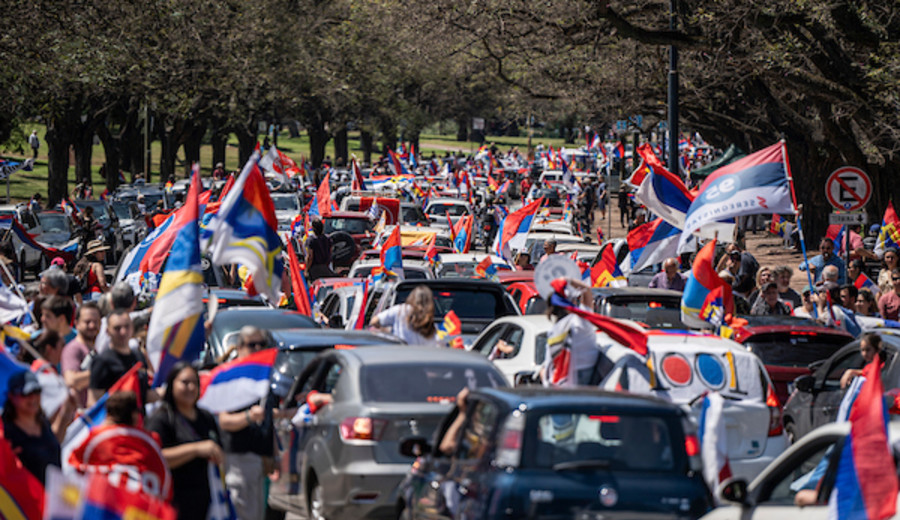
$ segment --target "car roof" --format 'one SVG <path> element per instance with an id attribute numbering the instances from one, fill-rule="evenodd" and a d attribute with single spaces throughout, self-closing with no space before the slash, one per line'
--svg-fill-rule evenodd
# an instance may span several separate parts
<path id="1" fill-rule="evenodd" d="M 611 296 L 638 296 L 661 297 L 667 296 L 682 299 L 682 292 L 673 290 L 641 287 L 608 287 L 592 288 L 592 291 L 595 297 L 598 296 L 606 297 Z"/>
<path id="2" fill-rule="evenodd" d="M 840 337 L 844 338 L 849 342 L 855 337 L 842 329 L 838 329 L 819 325 L 764 325 L 762 326 L 746 326 L 738 328 L 735 332 L 734 337 L 736 341 L 742 342 L 751 339 L 755 336 L 767 334 L 786 334 L 790 335 L 823 336 Z"/>
<path id="3" fill-rule="evenodd" d="M 696 351 L 700 346 L 703 350 L 720 352 L 735 351 L 746 353 L 747 349 L 735 341 L 712 334 L 689 331 L 669 330 L 647 330 L 649 350 L 664 348 L 670 351 L 677 350 L 688 346 L 690 351 Z"/>
<path id="4" fill-rule="evenodd" d="M 343 345 L 380 345 L 403 344 L 402 340 L 391 335 L 372 331 L 332 329 L 291 328 L 293 329 L 280 329 L 272 331 L 272 335 L 280 350 L 288 350 L 301 349 L 305 347 L 313 347 Z"/>
<path id="5" fill-rule="evenodd" d="M 443 254 L 440 255 L 441 259 L 441 263 L 449 263 L 473 261 L 476 262 L 482 261 L 485 257 L 490 256 L 493 263 L 510 265 L 507 261 L 498 255 L 482 253 L 472 253 L 465 253 Z"/>
<path id="6" fill-rule="evenodd" d="M 457 288 L 473 287 L 482 288 L 496 288 L 503 291 L 503 287 L 499 284 L 495 282 L 481 279 L 459 278 L 442 278 L 440 279 L 420 280 L 402 281 L 397 283 L 398 291 L 401 285 L 410 285 L 414 286 L 421 285 L 425 285 L 431 288 L 435 287 L 440 288 L 446 287 L 451 288 Z"/>
<path id="7" fill-rule="evenodd" d="M 365 219 L 369 219 L 369 214 L 365 212 L 347 211 L 332 211 L 331 214 L 324 218 L 346 218 Z"/>
<path id="8" fill-rule="evenodd" d="M 425 363 L 429 364 L 452 363 L 468 363 L 490 367 L 495 366 L 481 354 L 458 349 L 444 348 L 434 348 L 418 346 L 407 346 L 387 346 L 375 349 L 358 349 L 341 351 L 341 355 L 351 358 L 364 365 Z"/>
<path id="9" fill-rule="evenodd" d="M 594 405 L 601 404 L 630 411 L 638 411 L 644 413 L 652 411 L 670 414 L 681 414 L 680 408 L 666 401 L 654 397 L 618 392 L 612 392 L 588 387 L 568 388 L 549 388 L 527 386 L 512 388 L 478 388 L 474 393 L 487 395 L 506 404 L 511 408 L 519 408 L 523 405 L 529 410 L 541 411 L 558 409 L 564 406 Z"/>
<path id="10" fill-rule="evenodd" d="M 469 206 L 469 203 L 467 201 L 455 198 L 449 197 L 439 197 L 429 200 L 429 206 L 436 203 L 460 205 Z"/>

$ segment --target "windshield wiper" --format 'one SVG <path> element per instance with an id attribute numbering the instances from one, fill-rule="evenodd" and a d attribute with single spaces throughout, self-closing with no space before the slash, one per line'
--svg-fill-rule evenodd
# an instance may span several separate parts
<path id="1" fill-rule="evenodd" d="M 562 471 L 579 469 L 600 468 L 604 469 L 609 468 L 611 461 L 603 459 L 589 459 L 591 460 L 568 461 L 555 464 L 552 467 L 553 471 Z"/>

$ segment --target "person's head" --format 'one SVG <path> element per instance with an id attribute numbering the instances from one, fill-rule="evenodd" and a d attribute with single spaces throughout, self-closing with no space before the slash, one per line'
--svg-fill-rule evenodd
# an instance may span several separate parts
<path id="1" fill-rule="evenodd" d="M 216 169 L 224 169 L 224 164 L 221 162 L 217 162 L 215 166 Z"/>
<path id="2" fill-rule="evenodd" d="M 900 253 L 897 248 L 889 247 L 885 251 L 882 257 L 882 260 L 885 266 L 889 269 L 893 269 L 898 267 L 898 263 L 900 263 Z"/>
<path id="3" fill-rule="evenodd" d="M 123 351 L 129 348 L 129 342 L 133 335 L 133 324 L 128 310 L 124 309 L 114 309 L 107 318 L 107 332 L 109 336 L 111 347 L 118 351 Z"/>
<path id="4" fill-rule="evenodd" d="M 726 249 L 726 253 L 731 254 L 735 252 L 740 253 L 742 252 L 740 245 L 736 242 L 732 242 L 727 245 L 725 251 Z"/>
<path id="5" fill-rule="evenodd" d="M 812 286 L 807 285 L 801 293 L 802 303 L 807 310 L 811 310 L 815 303 L 813 299 L 814 289 Z"/>
<path id="6" fill-rule="evenodd" d="M 111 305 L 113 309 L 124 309 L 133 310 L 136 304 L 134 292 L 130 285 L 126 281 L 122 281 L 115 284 L 110 291 Z"/>
<path id="7" fill-rule="evenodd" d="M 251 325 L 246 325 L 240 329 L 239 335 L 240 341 L 237 349 L 238 357 L 244 357 L 264 348 L 267 346 L 267 340 L 263 331 L 258 327 Z"/>
<path id="8" fill-rule="evenodd" d="M 38 417 L 41 413 L 40 401 L 41 397 L 41 386 L 35 374 L 29 370 L 24 370 L 13 375 L 9 378 L 7 388 L 7 403 L 3 411 L 3 420 L 13 420 L 21 417 L 31 419 Z"/>
<path id="9" fill-rule="evenodd" d="M 54 366 L 60 362 L 62 350 L 64 346 L 63 337 L 55 331 L 47 329 L 43 332 L 33 341 L 32 345 L 39 354 Z"/>
<path id="10" fill-rule="evenodd" d="M 678 274 L 678 260 L 675 258 L 667 258 L 663 263 L 663 269 L 665 272 L 668 279 L 674 279 Z"/>
<path id="11" fill-rule="evenodd" d="M 110 249 L 108 245 L 104 245 L 103 241 L 99 239 L 91 240 L 87 245 L 87 249 L 84 254 L 84 256 L 96 262 L 103 262 L 105 259 L 106 251 Z M 88 209 L 92 209 L 89 206 Z"/>
<path id="12" fill-rule="evenodd" d="M 39 202 L 42 200 L 42 196 L 40 192 L 35 192 L 32 198 L 34 201 Z"/>
<path id="13" fill-rule="evenodd" d="M 764 300 L 770 307 L 774 307 L 778 300 L 778 288 L 777 284 L 773 281 L 769 281 L 764 284 L 760 289 L 760 295 Z"/>
<path id="14" fill-rule="evenodd" d="M 891 281 L 893 290 L 896 294 L 900 294 L 900 269 L 893 269 L 891 272 Z"/>
<path id="15" fill-rule="evenodd" d="M 408 323 L 411 329 L 422 335 L 424 337 L 429 338 L 434 335 L 435 331 L 434 320 L 434 298 L 432 292 L 428 287 L 420 285 L 414 288 L 406 299 L 405 303 L 409 305 L 411 310 L 408 319 Z"/>
<path id="16" fill-rule="evenodd" d="M 824 282 L 832 282 L 837 283 L 839 276 L 839 271 L 837 267 L 833 265 L 828 265 L 823 268 L 821 277 Z"/>
<path id="17" fill-rule="evenodd" d="M 187 361 L 180 361 L 175 363 L 168 373 L 166 380 L 166 391 L 164 400 L 172 410 L 185 410 L 195 407 L 199 397 L 200 384 L 197 370 Z"/>
<path id="18" fill-rule="evenodd" d="M 141 412 L 135 392 L 131 391 L 120 391 L 108 395 L 106 403 L 107 421 L 117 425 L 132 426 L 136 426 L 139 422 L 141 416 Z"/>
<path id="19" fill-rule="evenodd" d="M 56 331 L 61 334 L 66 334 L 70 330 L 70 326 L 74 313 L 74 304 L 71 299 L 66 296 L 51 296 L 41 303 L 41 321 L 43 328 Z"/>
<path id="20" fill-rule="evenodd" d="M 57 267 L 61 269 L 59 270 L 65 270 L 66 266 L 66 264 L 65 260 L 61 257 L 57 256 L 51 260 L 51 267 Z"/>
<path id="21" fill-rule="evenodd" d="M 94 210 L 92 206 L 86 206 L 83 210 L 83 214 L 87 217 L 93 217 Z M 84 188 L 82 187 L 84 186 L 79 184 L 78 188 Z"/>
<path id="22" fill-rule="evenodd" d="M 769 267 L 762 267 L 757 271 L 756 278 L 756 284 L 760 291 L 771 282 L 775 282 L 772 271 Z"/>
<path id="23" fill-rule="evenodd" d="M 823 237 L 820 241 L 819 247 L 819 251 L 822 256 L 826 259 L 830 259 L 834 252 L 834 243 L 831 239 L 827 237 Z"/>
<path id="24" fill-rule="evenodd" d="M 877 310 L 877 306 L 874 294 L 868 289 L 860 289 L 857 295 L 855 311 L 859 314 L 865 316 L 873 316 Z"/>
<path id="25" fill-rule="evenodd" d="M 517 266 L 525 267 L 530 265 L 530 255 L 527 251 L 519 252 L 516 261 Z"/>
<path id="26" fill-rule="evenodd" d="M 840 297 L 841 305 L 846 308 L 851 310 L 855 308 L 855 305 L 858 294 L 858 289 L 852 284 L 847 283 L 840 287 Z"/>
<path id="27" fill-rule="evenodd" d="M 66 295 L 68 288 L 68 278 L 65 272 L 59 268 L 53 267 L 41 273 L 40 284 L 40 293 L 46 296 L 57 295 Z"/>
<path id="28" fill-rule="evenodd" d="M 784 292 L 790 287 L 790 283 L 793 273 L 793 268 L 783 265 L 775 268 L 773 272 L 773 277 L 779 288 L 779 292 Z"/>
<path id="29" fill-rule="evenodd" d="M 555 239 L 549 239 L 543 242 L 543 248 L 546 255 L 554 254 L 556 251 L 557 243 Z"/>
<path id="30" fill-rule="evenodd" d="M 311 226 L 315 234 L 320 237 L 324 234 L 324 224 L 321 219 L 317 218 L 312 221 Z"/>
<path id="31" fill-rule="evenodd" d="M 836 282 L 826 281 L 818 286 L 817 295 L 818 300 L 821 305 L 832 304 L 840 304 L 840 287 Z"/>
<path id="32" fill-rule="evenodd" d="M 862 259 L 857 258 L 850 261 L 847 268 L 848 281 L 855 281 L 864 271 L 865 265 Z"/>
<path id="33" fill-rule="evenodd" d="M 866 333 L 862 338 L 860 345 L 860 351 L 864 359 L 867 364 L 873 361 L 877 355 L 882 351 L 882 343 L 880 335 L 873 333 Z"/>

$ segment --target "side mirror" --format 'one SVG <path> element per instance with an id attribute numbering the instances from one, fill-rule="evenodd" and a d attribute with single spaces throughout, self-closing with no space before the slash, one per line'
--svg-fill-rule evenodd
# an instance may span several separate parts
<path id="1" fill-rule="evenodd" d="M 339 314 L 335 314 L 330 317 L 328 322 L 329 328 L 336 329 L 343 329 L 345 328 L 342 316 Z"/>
<path id="2" fill-rule="evenodd" d="M 535 384 L 537 381 L 537 376 L 535 372 L 531 371 L 523 371 L 515 374 L 514 379 L 514 386 L 527 386 Z"/>
<path id="3" fill-rule="evenodd" d="M 401 454 L 410 457 L 418 457 L 431 452 L 431 447 L 425 437 L 404 437 L 401 441 L 399 449 Z"/>
<path id="4" fill-rule="evenodd" d="M 748 485 L 746 481 L 738 478 L 726 479 L 719 487 L 716 494 L 724 501 L 740 504 L 744 506 L 749 506 L 750 502 L 748 496 Z"/>
<path id="5" fill-rule="evenodd" d="M 815 387 L 815 380 L 814 376 L 810 375 L 805 375 L 799 377 L 794 380 L 793 385 L 797 390 L 802 392 L 809 393 L 813 391 Z"/>

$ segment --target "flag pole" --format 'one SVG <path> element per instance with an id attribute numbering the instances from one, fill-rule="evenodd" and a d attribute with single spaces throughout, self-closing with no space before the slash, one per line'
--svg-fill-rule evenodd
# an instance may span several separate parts
<path id="1" fill-rule="evenodd" d="M 781 139 L 780 141 L 784 163 L 791 193 L 792 200 L 798 231 L 802 254 L 804 259 L 804 263 L 809 287 L 813 287 L 813 282 L 810 271 L 804 235 L 801 223 L 801 213 L 798 206 L 796 197 L 792 175 L 788 158 L 785 139 Z M 818 311 L 817 306 L 813 305 L 813 317 L 818 319 Z"/>

